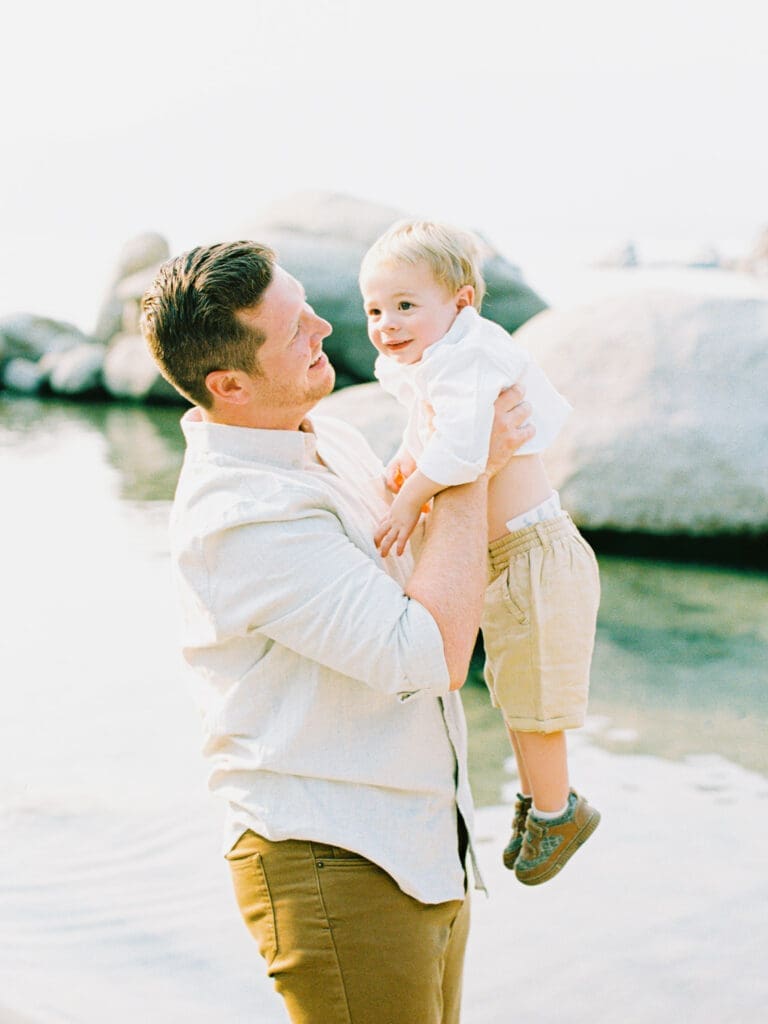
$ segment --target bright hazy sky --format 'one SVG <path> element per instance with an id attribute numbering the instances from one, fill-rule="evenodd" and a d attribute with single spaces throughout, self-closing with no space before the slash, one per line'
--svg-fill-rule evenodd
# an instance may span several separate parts
<path id="1" fill-rule="evenodd" d="M 768 43 L 757 0 L 659 2 L 508 0 L 217 0 L 139 0 L 119 6 L 103 2 L 40 3 L 29 0 L 6 19 L 0 77 L 4 108 L 0 168 L 0 314 L 20 309 L 85 319 L 93 315 L 117 251 L 126 238 L 147 228 L 165 232 L 174 251 L 249 224 L 268 201 L 304 189 L 333 189 L 480 228 L 525 269 L 526 246 L 618 244 L 627 239 L 751 240 L 768 220 L 768 142 L 765 128 L 768 91 Z"/>

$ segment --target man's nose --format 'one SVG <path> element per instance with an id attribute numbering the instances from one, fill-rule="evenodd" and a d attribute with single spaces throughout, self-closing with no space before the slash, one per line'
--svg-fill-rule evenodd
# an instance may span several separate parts
<path id="1" fill-rule="evenodd" d="M 313 334 L 320 338 L 321 340 L 329 336 L 332 332 L 332 325 L 326 320 L 316 315 L 316 322 Z"/>

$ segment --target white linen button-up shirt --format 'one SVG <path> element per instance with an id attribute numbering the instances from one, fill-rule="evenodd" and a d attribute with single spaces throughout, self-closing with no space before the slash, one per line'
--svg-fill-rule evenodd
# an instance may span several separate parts
<path id="1" fill-rule="evenodd" d="M 535 436 L 517 450 L 516 456 L 542 452 L 552 444 L 573 407 L 554 387 L 530 354 L 499 325 L 482 317 L 470 306 L 461 310 L 448 332 L 426 350 L 418 364 L 401 364 L 386 355 L 378 355 L 375 366 L 375 374 L 383 388 L 407 408 L 409 415 L 403 441 L 422 472 L 430 479 L 445 486 L 462 484 L 475 480 L 486 468 L 493 419 L 493 404 L 501 390 L 520 380 L 524 383 L 526 400 L 534 409 L 529 421 L 536 427 Z M 429 420 L 425 411 L 425 403 L 431 406 L 435 415 Z"/>
<path id="2" fill-rule="evenodd" d="M 260 430 L 209 423 L 191 409 L 181 422 L 188 445 L 171 516 L 172 556 L 182 603 L 183 655 L 193 670 L 204 735 L 203 752 L 211 760 L 210 787 L 228 803 L 225 850 L 248 828 L 272 840 L 311 839 L 353 850 L 387 870 L 405 892 L 428 904 L 464 897 L 465 879 L 457 848 L 457 810 L 471 833 L 473 811 L 467 776 L 465 723 L 459 694 L 450 691 L 441 635 L 431 614 L 402 590 L 413 568 L 411 556 L 380 558 L 372 533 L 388 505 L 381 464 L 358 432 L 341 422 L 317 416 L 307 431 Z"/>

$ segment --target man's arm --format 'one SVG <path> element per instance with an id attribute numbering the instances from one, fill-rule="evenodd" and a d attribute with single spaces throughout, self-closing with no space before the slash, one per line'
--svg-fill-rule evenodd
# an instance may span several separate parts
<path id="1" fill-rule="evenodd" d="M 487 578 L 487 499 L 488 481 L 534 433 L 533 427 L 521 425 L 531 416 L 531 406 L 522 401 L 523 389 L 514 385 L 499 396 L 494 407 L 494 421 L 486 472 L 474 482 L 446 489 L 437 495 L 428 521 L 425 540 L 413 573 L 405 589 L 406 594 L 424 606 L 435 620 L 442 636 L 451 689 L 459 689 L 465 681 L 480 624 Z"/>

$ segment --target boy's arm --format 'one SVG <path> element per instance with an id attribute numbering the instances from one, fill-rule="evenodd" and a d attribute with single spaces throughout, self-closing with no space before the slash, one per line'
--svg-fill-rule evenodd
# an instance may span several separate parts
<path id="1" fill-rule="evenodd" d="M 534 433 L 533 426 L 522 426 L 531 414 L 531 406 L 522 401 L 522 388 L 512 387 L 499 396 L 494 407 L 494 420 L 486 472 L 473 483 L 445 489 L 436 497 L 416 566 L 405 589 L 406 594 L 420 603 L 431 613 L 441 633 L 452 689 L 458 689 L 465 680 L 480 621 L 487 578 L 487 482 Z"/>
<path id="2" fill-rule="evenodd" d="M 397 554 L 401 556 L 421 514 L 423 505 L 443 489 L 445 485 L 436 482 L 425 476 L 420 470 L 416 469 L 402 484 L 391 505 L 386 516 L 382 520 L 374 536 L 374 540 L 384 558 L 394 545 Z"/>

